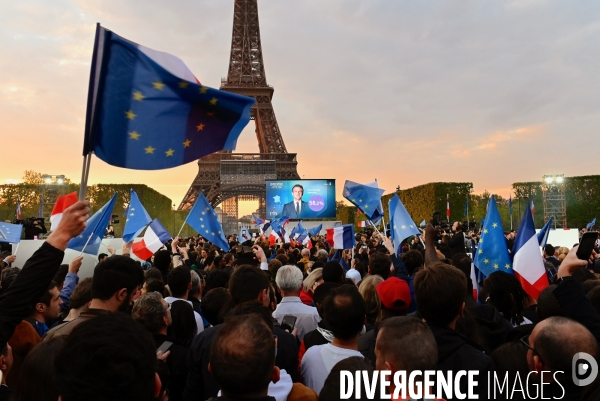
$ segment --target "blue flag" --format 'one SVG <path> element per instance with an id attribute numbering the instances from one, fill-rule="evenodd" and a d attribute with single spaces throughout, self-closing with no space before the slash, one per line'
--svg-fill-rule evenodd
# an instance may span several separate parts
<path id="1" fill-rule="evenodd" d="M 343 191 L 343 196 L 364 213 L 370 221 L 371 220 L 379 216 L 377 210 L 381 202 L 381 197 L 385 191 L 384 189 L 375 188 L 371 186 L 361 184 L 346 180 Z"/>
<path id="2" fill-rule="evenodd" d="M 319 225 L 319 226 L 311 228 L 312 229 L 307 229 L 307 233 L 312 237 L 314 237 L 319 234 L 322 228 L 322 224 Z"/>
<path id="3" fill-rule="evenodd" d="M 250 110 L 255 100 L 249 97 L 210 88 L 199 84 L 194 75 L 181 60 L 169 54 L 156 51 L 134 43 L 98 25 L 92 62 L 83 155 L 93 152 L 101 159 L 111 165 L 133 169 L 150 170 L 171 168 L 191 162 L 209 154 L 223 150 L 234 150 L 238 137 L 250 119 Z"/>
<path id="4" fill-rule="evenodd" d="M 201 193 L 194 204 L 185 221 L 189 225 L 207 240 L 225 251 L 229 251 L 230 247 L 225 237 L 221 224 L 218 220 L 217 215 L 203 193 Z"/>
<path id="5" fill-rule="evenodd" d="M 288 224 L 289 220 L 289 216 L 282 216 L 281 218 L 273 220 L 271 223 L 271 227 L 274 232 L 278 234 L 281 239 L 284 240 L 285 236 L 285 229 L 284 227 Z"/>
<path id="6" fill-rule="evenodd" d="M 467 194 L 466 199 L 466 201 L 464 209 L 464 213 L 463 216 L 468 216 L 468 206 L 469 198 Z"/>
<path id="7" fill-rule="evenodd" d="M 17 224 L 13 224 L 1 222 L 0 225 L 0 242 L 13 243 L 19 243 L 22 235 L 23 225 Z"/>
<path id="8" fill-rule="evenodd" d="M 546 246 L 548 239 L 549 234 L 553 220 L 554 216 L 551 216 L 547 223 L 546 223 L 542 229 L 538 232 L 537 237 L 539 245 L 543 248 Z"/>
<path id="9" fill-rule="evenodd" d="M 390 199 L 388 204 L 390 219 L 390 228 L 392 240 L 397 253 L 402 241 L 412 235 L 421 234 L 396 193 Z"/>
<path id="10" fill-rule="evenodd" d="M 117 192 L 115 192 L 109 201 L 96 212 L 87 222 L 86 228 L 79 236 L 72 238 L 68 244 L 67 248 L 93 255 L 97 255 L 99 253 L 100 245 L 104 236 L 105 231 L 109 224 L 116 199 Z"/>
<path id="11" fill-rule="evenodd" d="M 422 228 L 425 228 L 427 225 L 425 218 L 420 224 L 419 226 Z"/>
<path id="12" fill-rule="evenodd" d="M 509 198 L 509 213 L 511 217 L 513 213 L 512 197 L 512 193 Z"/>
<path id="13" fill-rule="evenodd" d="M 123 242 L 129 242 L 140 235 L 145 227 L 153 221 L 141 203 L 135 191 L 131 189 L 130 192 L 130 201 L 126 213 L 126 220 L 123 235 Z"/>
<path id="14" fill-rule="evenodd" d="M 501 221 L 494 196 L 492 195 L 489 200 L 487 209 L 487 213 L 483 224 L 481 237 L 474 260 L 475 265 L 485 277 L 496 271 L 503 271 L 512 274 L 512 266 L 505 239 Z"/>
<path id="15" fill-rule="evenodd" d="M 594 218 L 586 227 L 586 228 L 588 231 L 592 229 L 595 226 L 596 222 L 596 218 Z"/>

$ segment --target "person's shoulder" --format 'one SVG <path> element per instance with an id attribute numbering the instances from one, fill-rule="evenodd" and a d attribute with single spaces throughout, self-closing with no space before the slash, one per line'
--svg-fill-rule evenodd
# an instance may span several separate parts
<path id="1" fill-rule="evenodd" d="M 322 359 L 321 354 L 321 349 L 326 346 L 324 345 L 315 345 L 306 350 L 306 351 L 302 360 L 302 364 L 306 361 L 312 360 L 316 358 Z"/>
<path id="2" fill-rule="evenodd" d="M 293 383 L 292 389 L 287 397 L 287 401 L 318 401 L 318 394 L 312 389 L 308 387 L 301 383 Z"/>

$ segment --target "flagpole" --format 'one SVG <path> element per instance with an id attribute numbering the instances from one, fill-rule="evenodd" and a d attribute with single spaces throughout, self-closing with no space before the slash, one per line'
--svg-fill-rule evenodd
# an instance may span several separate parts
<path id="1" fill-rule="evenodd" d="M 82 256 L 84 252 L 84 251 L 92 237 L 92 234 L 90 234 L 86 242 L 83 247 L 81 252 L 79 256 Z M 95 229 L 91 231 L 93 232 L 92 233 L 96 230 Z"/>
<path id="2" fill-rule="evenodd" d="M 80 187 L 79 200 L 81 201 L 85 200 L 87 185 L 90 167 L 91 161 L 91 152 L 85 155 L 82 170 L 82 175 Z"/>
<path id="3" fill-rule="evenodd" d="M 15 249 L 14 255 L 16 256 L 17 254 L 20 243 L 21 242 L 17 243 L 17 245 Z"/>

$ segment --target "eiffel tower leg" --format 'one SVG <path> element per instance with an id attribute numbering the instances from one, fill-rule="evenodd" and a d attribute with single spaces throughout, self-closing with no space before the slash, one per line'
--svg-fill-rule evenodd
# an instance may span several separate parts
<path id="1" fill-rule="evenodd" d="M 233 196 L 224 200 L 221 205 L 223 210 L 223 228 L 225 235 L 229 235 L 237 232 L 238 212 L 238 196 Z"/>

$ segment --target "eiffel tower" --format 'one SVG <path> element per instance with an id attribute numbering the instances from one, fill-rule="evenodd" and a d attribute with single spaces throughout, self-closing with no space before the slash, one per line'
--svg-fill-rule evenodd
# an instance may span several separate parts
<path id="1" fill-rule="evenodd" d="M 251 111 L 251 117 L 254 121 L 259 153 L 247 153 L 243 154 L 222 152 L 212 154 L 198 160 L 199 172 L 180 204 L 178 210 L 190 209 L 202 190 L 213 207 L 221 203 L 223 214 L 222 224 L 226 234 L 237 232 L 238 209 L 238 201 L 259 200 L 259 214 L 264 218 L 266 210 L 265 194 L 266 190 L 265 181 L 279 179 L 298 179 L 296 154 L 287 152 L 275 115 L 272 104 L 274 89 L 267 84 L 262 54 L 259 24 L 257 0 L 235 0 L 231 50 L 227 78 L 222 80 L 220 89 L 255 98 L 256 102 Z"/>

